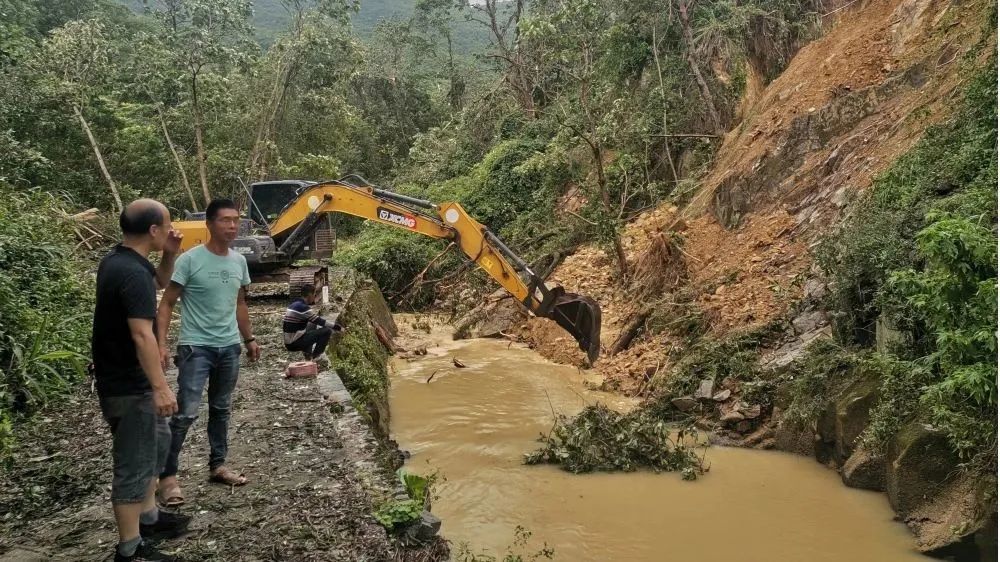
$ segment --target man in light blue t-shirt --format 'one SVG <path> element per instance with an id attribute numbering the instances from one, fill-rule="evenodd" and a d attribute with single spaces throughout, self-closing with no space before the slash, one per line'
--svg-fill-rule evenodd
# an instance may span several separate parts
<path id="1" fill-rule="evenodd" d="M 210 235 L 210 240 L 183 253 L 177 258 L 170 284 L 163 295 L 157 314 L 158 338 L 162 363 L 166 366 L 169 354 L 167 339 L 171 316 L 177 300 L 181 299 L 181 325 L 176 357 L 178 372 L 178 411 L 171 420 L 172 441 L 165 468 L 160 476 L 159 493 L 161 502 L 168 506 L 182 505 L 184 498 L 176 477 L 181 449 L 188 430 L 197 418 L 206 382 L 208 387 L 209 418 L 207 428 L 210 447 L 209 465 L 210 480 L 230 485 L 245 485 L 248 479 L 225 465 L 232 395 L 238 379 L 241 344 L 245 344 L 250 361 L 258 360 L 260 349 L 253 336 L 246 301 L 246 287 L 251 284 L 246 259 L 228 247 L 238 234 L 239 213 L 233 201 L 226 199 L 212 200 L 206 211 L 206 222 Z"/>

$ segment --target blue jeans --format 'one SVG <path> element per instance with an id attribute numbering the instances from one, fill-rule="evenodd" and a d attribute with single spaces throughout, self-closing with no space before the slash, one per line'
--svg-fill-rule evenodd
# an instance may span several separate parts
<path id="1" fill-rule="evenodd" d="M 177 347 L 178 385 L 178 412 L 170 419 L 171 447 L 160 478 L 177 475 L 180 453 L 188 430 L 198 417 L 204 387 L 208 382 L 208 395 L 209 417 L 207 427 L 210 448 L 209 467 L 211 471 L 225 463 L 228 445 L 228 433 L 232 396 L 238 379 L 241 350 L 240 343 L 225 347 L 216 347 L 181 345 Z"/>

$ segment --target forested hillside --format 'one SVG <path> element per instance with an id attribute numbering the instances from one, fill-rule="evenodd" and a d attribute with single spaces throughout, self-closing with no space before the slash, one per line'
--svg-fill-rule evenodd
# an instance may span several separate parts
<path id="1" fill-rule="evenodd" d="M 964 469 L 979 475 L 996 473 L 996 126 L 996 2 L 932 0 L 535 0 L 353 2 L 349 0 L 179 0 L 147 3 L 141 11 L 111 0 L 0 0 L 0 368 L 0 441 L 78 378 L 87 350 L 87 316 L 93 255 L 116 236 L 113 220 L 124 203 L 141 196 L 159 198 L 177 214 L 202 208 L 214 196 L 240 194 L 240 181 L 290 177 L 319 180 L 355 173 L 404 193 L 436 201 L 458 201 L 545 276 L 598 298 L 606 312 L 605 355 L 595 367 L 608 378 L 605 387 L 633 393 L 669 410 L 670 398 L 693 392 L 703 377 L 737 380 L 757 402 L 756 416 L 779 422 L 778 396 L 792 396 L 791 413 L 803 427 L 815 427 L 828 397 L 847 387 L 844 371 L 874 373 L 873 422 L 861 440 L 882 455 L 899 429 L 918 422 L 934 425 Z M 341 221 L 338 260 L 373 276 L 397 309 L 446 308 L 456 315 L 482 303 L 491 289 L 481 274 L 436 242 L 360 221 Z M 769 376 L 759 355 L 787 353 L 796 371 Z M 544 326 L 528 325 L 521 334 L 543 350 L 551 343 Z M 95 207 L 99 218 L 83 224 L 67 216 Z M 803 352 L 814 337 L 830 345 Z"/>

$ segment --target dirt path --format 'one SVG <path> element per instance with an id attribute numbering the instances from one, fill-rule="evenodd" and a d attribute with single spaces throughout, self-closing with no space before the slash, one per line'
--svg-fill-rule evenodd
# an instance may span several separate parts
<path id="1" fill-rule="evenodd" d="M 282 378 L 283 362 L 290 358 L 281 345 L 279 324 L 283 305 L 272 303 L 254 303 L 251 315 L 265 355 L 257 365 L 244 363 L 233 406 L 229 460 L 233 468 L 246 472 L 252 483 L 239 489 L 207 483 L 207 405 L 203 403 L 200 417 L 189 433 L 179 476 L 188 500 L 181 512 L 194 516 L 189 535 L 163 544 L 163 549 L 189 560 L 437 560 L 435 553 L 403 549 L 394 544 L 370 515 L 379 500 L 367 459 L 358 459 L 336 430 L 338 423 L 313 380 L 290 380 Z M 0 560 L 104 560 L 111 552 L 116 538 L 109 502 L 110 462 L 108 433 L 89 387 L 82 387 L 66 402 L 43 413 L 20 438 L 14 463 L 0 472 Z"/>

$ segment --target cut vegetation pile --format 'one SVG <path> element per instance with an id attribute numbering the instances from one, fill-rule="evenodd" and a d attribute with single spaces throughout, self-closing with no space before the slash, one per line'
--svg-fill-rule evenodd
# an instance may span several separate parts
<path id="1" fill-rule="evenodd" d="M 644 468 L 660 471 L 680 471 L 686 480 L 692 480 L 705 471 L 701 459 L 695 453 L 695 449 L 686 444 L 689 433 L 640 408 L 626 414 L 618 413 L 599 403 L 588 407 L 575 417 L 558 416 L 550 433 L 541 437 L 542 447 L 525 456 L 525 464 L 558 464 L 565 470 L 575 473 L 602 471 L 633 471 Z"/>

